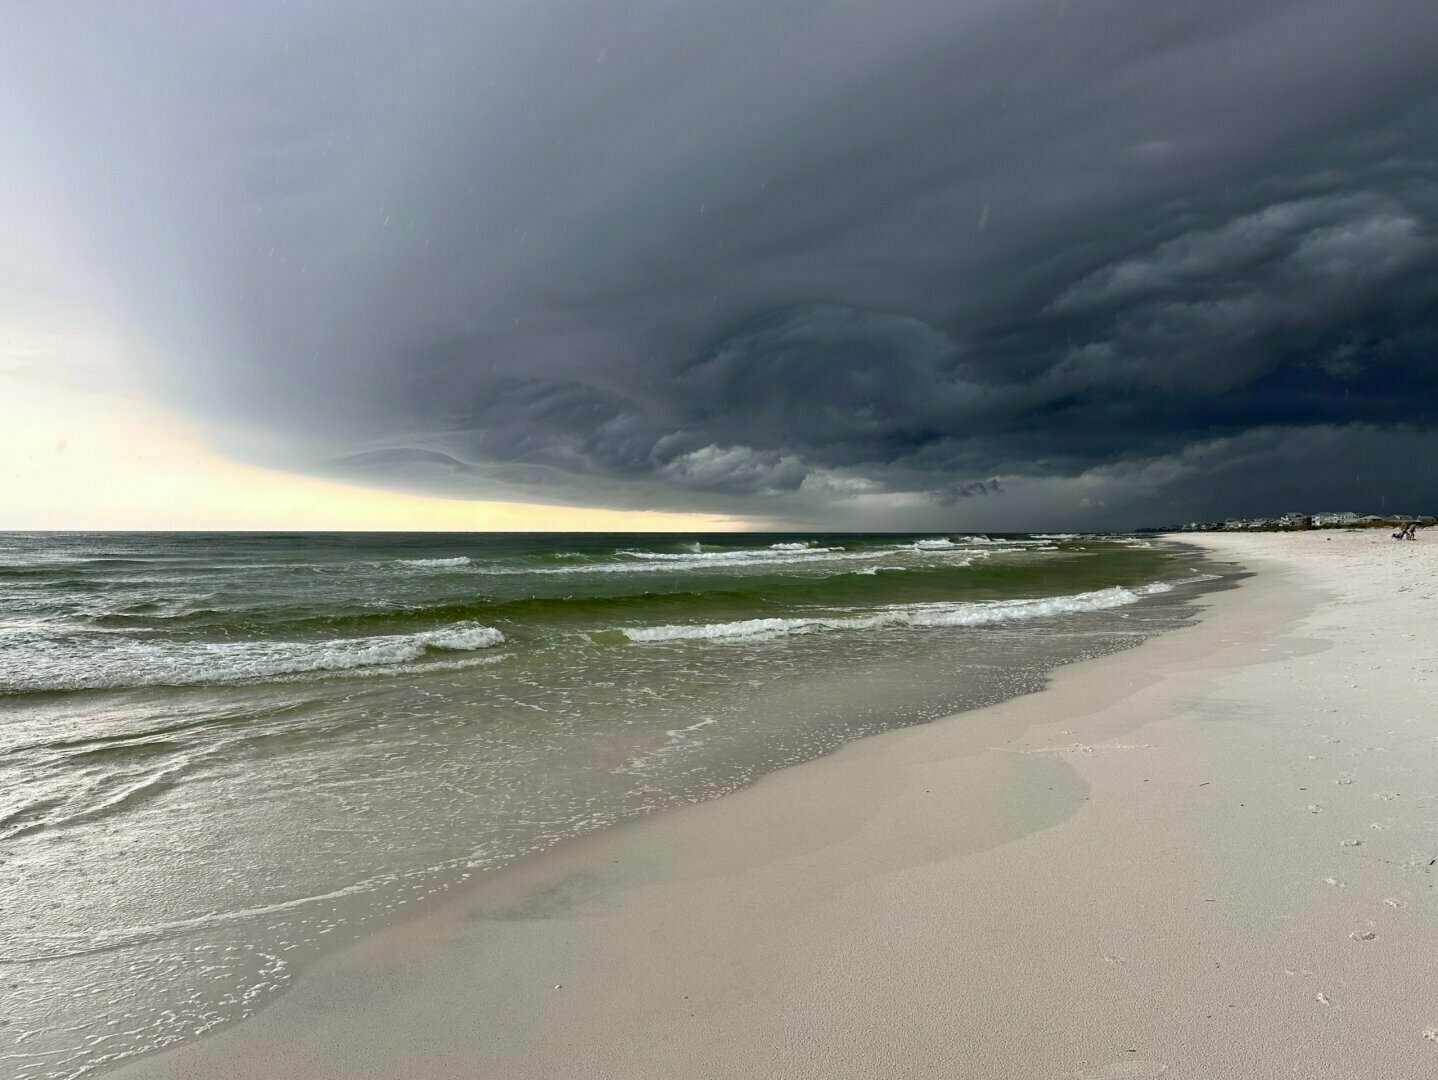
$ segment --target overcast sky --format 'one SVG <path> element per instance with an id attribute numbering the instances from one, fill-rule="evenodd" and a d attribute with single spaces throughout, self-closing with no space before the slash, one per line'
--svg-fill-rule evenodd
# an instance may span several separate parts
<path id="1" fill-rule="evenodd" d="M 1111 527 L 1293 509 L 1435 512 L 1438 501 L 1438 4 L 1430 0 L 985 0 L 404 3 L 5 4 L 0 25 L 0 321 L 83 312 L 110 328 L 154 399 L 197 424 L 214 451 L 240 462 L 399 492 L 565 505 L 703 512 L 805 526 L 896 529 Z"/>

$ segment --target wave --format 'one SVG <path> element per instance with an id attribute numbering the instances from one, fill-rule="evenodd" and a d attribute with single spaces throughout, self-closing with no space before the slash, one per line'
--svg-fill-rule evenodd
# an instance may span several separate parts
<path id="1" fill-rule="evenodd" d="M 487 625 L 464 624 L 407 634 L 300 642 L 159 642 L 108 638 L 95 646 L 72 641 L 37 640 L 28 648 L 11 646 L 0 665 L 0 694 L 169 686 L 216 685 L 256 682 L 283 677 L 387 668 L 413 663 L 437 652 L 468 652 L 492 648 L 505 642 L 502 632 Z"/>
<path id="2" fill-rule="evenodd" d="M 863 585 L 846 573 L 748 581 L 742 577 L 729 577 L 719 582 L 678 582 L 677 587 L 643 588 L 651 583 L 615 580 L 621 588 L 588 594 L 583 591 L 508 597 L 449 595 L 410 604 L 320 611 L 311 603 L 226 611 L 209 608 L 174 613 L 108 613 L 89 618 L 87 629 L 122 636 L 151 635 L 168 637 L 200 629 L 212 635 L 232 631 L 304 638 L 321 633 L 363 638 L 379 634 L 405 634 L 463 623 L 482 623 L 506 630 L 591 620 L 589 624 L 619 617 L 635 618 L 637 611 L 689 612 L 715 603 L 740 608 L 779 598 L 795 603 L 845 602 L 836 596 L 853 597 L 852 587 Z M 964 563 L 945 560 L 942 568 L 960 569 Z M 927 563 L 907 569 L 932 570 L 939 568 Z M 848 571 L 853 563 L 839 563 L 837 568 Z"/>
<path id="3" fill-rule="evenodd" d="M 116 813 L 126 807 L 153 797 L 172 788 L 180 775 L 192 767 L 192 762 L 184 761 L 132 779 L 111 777 L 115 790 L 107 790 L 105 781 L 96 784 L 90 802 L 84 799 L 46 798 L 22 807 L 0 819 L 0 841 L 7 841 L 29 833 L 66 827 Z"/>
<path id="4" fill-rule="evenodd" d="M 632 573 L 704 571 L 740 568 L 745 569 L 799 567 L 835 562 L 876 560 L 904 556 L 921 556 L 930 557 L 960 555 L 972 556 L 978 553 L 948 541 L 919 541 L 914 543 L 867 549 L 852 550 L 841 546 L 826 547 L 809 544 L 778 544 L 762 549 L 737 549 L 683 553 L 671 553 L 624 550 L 615 553 L 621 561 L 541 568 L 522 572 L 547 575 L 582 573 Z M 984 551 L 985 555 L 1021 550 L 1018 546 Z"/>
<path id="5" fill-rule="evenodd" d="M 472 560 L 466 556 L 459 556 L 455 557 L 407 559 L 396 560 L 399 565 L 430 569 L 439 568 L 454 568 L 472 565 Z"/>
<path id="6" fill-rule="evenodd" d="M 979 626 L 1052 617 L 1114 608 L 1136 603 L 1141 597 L 1168 591 L 1173 587 L 1163 582 L 1132 589 L 1119 586 L 1072 595 L 1032 599 L 977 602 L 934 603 L 882 608 L 870 614 L 787 618 L 762 618 L 720 623 L 619 628 L 616 632 L 633 643 L 644 643 L 706 640 L 713 641 L 758 640 L 828 631 Z"/>
<path id="7" fill-rule="evenodd" d="M 762 558 L 749 554 L 731 561 L 720 556 L 707 562 L 640 561 L 545 568 L 529 571 L 535 583 L 526 595 L 486 595 L 487 587 L 444 588 L 438 596 L 392 589 L 384 600 L 351 598 L 316 599 L 301 594 L 271 603 L 262 595 L 234 604 L 215 604 L 213 595 L 191 598 L 192 608 L 175 602 L 127 604 L 123 609 L 80 611 L 84 632 L 170 638 L 191 633 L 302 638 L 318 633 L 353 637 L 411 632 L 475 621 L 504 629 L 588 618 L 601 622 L 642 608 L 648 611 L 714 603 L 741 607 L 773 601 L 840 607 L 858 601 L 869 603 L 895 600 L 869 588 L 869 580 L 887 572 L 941 575 L 934 587 L 944 588 L 943 575 L 964 573 L 978 561 L 1024 550 L 998 547 L 918 550 L 890 545 L 878 550 L 813 549 Z M 576 573 L 619 574 L 611 587 L 565 589 L 560 595 L 538 583 L 555 580 L 547 575 Z M 645 571 L 671 571 L 662 583 L 651 588 Z M 695 571 L 708 572 L 704 579 L 688 576 Z"/>
<path id="8" fill-rule="evenodd" d="M 842 546 L 823 546 L 812 543 L 776 543 L 761 549 L 734 549 L 705 552 L 696 544 L 695 549 L 684 553 L 668 553 L 626 549 L 615 552 L 620 557 L 645 561 L 670 562 L 704 562 L 734 559 L 767 559 L 791 557 L 795 555 L 821 555 L 846 551 Z"/>
<path id="9" fill-rule="evenodd" d="M 145 925 L 87 930 L 83 933 L 54 934 L 50 942 L 36 945 L 27 950 L 7 952 L 2 961 L 12 964 L 28 964 L 52 960 L 84 957 L 154 940 L 163 936 L 170 936 L 216 926 L 227 926 L 368 892 L 395 880 L 389 875 L 373 875 L 363 880 L 324 892 L 252 907 L 210 912 L 201 915 Z M 445 863 L 425 870 L 436 871 L 445 868 Z M 450 865 L 461 864 L 467 860 L 451 860 Z"/>

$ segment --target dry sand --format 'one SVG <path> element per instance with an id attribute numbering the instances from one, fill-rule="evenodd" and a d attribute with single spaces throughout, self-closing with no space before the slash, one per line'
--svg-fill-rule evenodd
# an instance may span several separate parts
<path id="1" fill-rule="evenodd" d="M 291 992 L 254 1019 L 120 1071 L 123 1077 L 397 1077 L 472 1078 L 945 1077 L 1393 1078 L 1438 1076 L 1438 564 L 1438 537 L 1404 544 L 1372 532 L 1190 538 L 1258 572 L 1238 589 L 1213 596 L 1202 620 L 1126 653 L 1061 669 L 1049 691 L 930 726 L 890 733 L 765 779 L 747 792 L 603 833 L 498 876 L 431 915 L 371 937 L 305 972 Z"/>

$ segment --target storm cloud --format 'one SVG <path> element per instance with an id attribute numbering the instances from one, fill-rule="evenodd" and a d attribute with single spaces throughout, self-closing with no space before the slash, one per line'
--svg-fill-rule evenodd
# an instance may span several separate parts
<path id="1" fill-rule="evenodd" d="M 765 521 L 892 528 L 1096 526 L 1307 507 L 1424 511 L 1438 500 L 1438 7 L 1429 0 L 1217 0 L 1203 5 L 1130 0 L 899 0 L 895 3 L 558 1 L 549 3 L 12 5 L 0 19 L 0 118 L 12 137 L 0 151 L 0 220 L 43 232 L 70 289 L 120 327 L 156 393 L 205 422 L 218 446 L 248 460 L 390 488 L 483 498 L 737 513 Z"/>

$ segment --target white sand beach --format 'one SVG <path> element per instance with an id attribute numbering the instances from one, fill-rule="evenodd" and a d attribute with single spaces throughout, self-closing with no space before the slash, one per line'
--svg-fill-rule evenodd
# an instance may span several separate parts
<path id="1" fill-rule="evenodd" d="M 364 939 L 303 973 L 292 990 L 253 1019 L 116 1071 L 123 1078 L 607 1078 L 645 1080 L 712 1077 L 1211 1078 L 1402 1078 L 1438 1073 L 1438 628 L 1438 536 L 1402 544 L 1373 531 L 1180 537 L 1255 571 L 1237 589 L 1208 596 L 1202 618 L 1130 651 L 1060 669 L 1049 690 L 938 723 L 862 740 L 829 757 L 770 775 L 746 792 L 596 834 L 474 886 L 435 912 Z"/>

